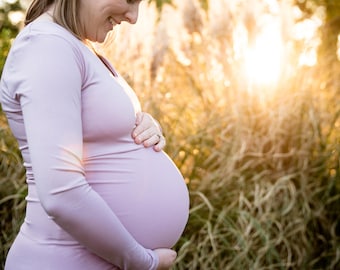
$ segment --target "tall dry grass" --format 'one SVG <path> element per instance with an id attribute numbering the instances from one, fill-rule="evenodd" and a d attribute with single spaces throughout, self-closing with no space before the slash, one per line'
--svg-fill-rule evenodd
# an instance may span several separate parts
<path id="1" fill-rule="evenodd" d="M 135 89 L 141 99 L 144 110 L 153 114 L 161 123 L 167 139 L 167 151 L 181 170 L 188 184 L 191 197 L 190 219 L 186 229 L 176 248 L 179 255 L 174 269 L 182 270 L 256 269 L 336 269 L 340 267 L 340 224 L 339 220 L 340 192 L 340 112 L 339 87 L 324 82 L 331 81 L 339 75 L 339 64 L 332 69 L 322 65 L 310 67 L 298 66 L 296 59 L 300 52 L 293 49 L 297 43 L 289 34 L 289 28 L 295 22 L 288 16 L 290 10 L 279 7 L 281 19 L 284 24 L 282 30 L 286 49 L 285 68 L 278 83 L 269 85 L 257 85 L 247 79 L 245 72 L 244 44 L 236 32 L 242 28 L 251 43 L 260 27 L 255 20 L 267 12 L 257 6 L 259 1 L 219 1 L 218 5 L 211 1 L 209 11 L 204 12 L 196 1 L 175 1 L 175 7 L 166 7 L 159 18 L 154 8 L 142 8 L 140 22 L 133 27 L 123 26 L 115 35 L 114 42 L 104 50 L 115 66 Z M 1 212 L 5 219 L 1 240 L 4 255 L 21 218 L 24 192 L 22 184 L 22 167 L 8 130 L 3 128 L 2 147 L 1 171 Z M 305 40 L 299 46 L 310 46 Z"/>
<path id="2" fill-rule="evenodd" d="M 244 67 L 246 60 L 242 54 L 242 43 L 235 47 L 235 32 L 242 24 L 247 30 L 249 42 L 256 38 L 256 33 L 259 29 L 255 19 L 264 14 L 250 6 L 257 1 L 238 1 L 244 5 L 232 5 L 237 1 L 221 1 L 214 7 L 211 0 L 209 13 L 203 12 L 196 1 L 176 1 L 176 8 L 166 8 L 159 22 L 152 10 L 143 10 L 139 26 L 120 30 L 116 37 L 116 42 L 107 52 L 117 67 L 137 90 L 145 110 L 151 111 L 163 125 L 168 143 L 167 150 L 186 178 L 191 194 L 191 211 L 189 223 L 178 247 L 179 255 L 175 269 L 337 269 L 340 265 L 340 192 L 340 113 L 339 82 L 334 86 L 326 86 L 325 82 L 339 78 L 340 72 L 339 61 L 333 70 L 321 63 L 313 67 L 298 66 L 298 57 L 305 47 L 311 46 L 307 40 L 294 40 L 289 31 L 295 20 L 289 17 L 290 6 L 279 6 L 284 39 L 285 53 L 285 65 L 278 83 L 270 85 L 257 85 L 246 79 Z"/>
<path id="3" fill-rule="evenodd" d="M 7 252 L 22 222 L 25 206 L 24 198 L 26 194 L 26 187 L 24 184 L 24 170 L 21 157 L 18 150 L 17 143 L 9 129 L 9 128 L 6 120 L 0 109 L 0 218 L 1 231 L 0 238 L 0 268 L 2 269 Z"/>

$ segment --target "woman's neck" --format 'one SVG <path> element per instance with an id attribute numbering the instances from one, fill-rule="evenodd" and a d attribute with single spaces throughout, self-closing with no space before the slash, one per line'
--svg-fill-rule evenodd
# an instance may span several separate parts
<path id="1" fill-rule="evenodd" d="M 53 17 L 54 9 L 54 4 L 52 4 L 44 13 L 37 18 L 37 20 L 51 21 L 52 22 L 54 21 Z"/>

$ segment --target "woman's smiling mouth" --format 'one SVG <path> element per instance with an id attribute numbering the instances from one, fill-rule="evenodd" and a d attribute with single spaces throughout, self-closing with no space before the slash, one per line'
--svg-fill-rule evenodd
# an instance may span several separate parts
<path id="1" fill-rule="evenodd" d="M 109 19 L 109 21 L 112 25 L 113 26 L 117 25 L 118 23 L 113 19 L 114 18 L 110 16 Z"/>

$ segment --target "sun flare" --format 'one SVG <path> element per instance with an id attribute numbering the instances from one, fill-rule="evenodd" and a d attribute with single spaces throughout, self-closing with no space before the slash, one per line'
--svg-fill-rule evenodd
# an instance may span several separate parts
<path id="1" fill-rule="evenodd" d="M 268 26 L 263 32 L 258 35 L 253 45 L 254 46 L 249 47 L 246 54 L 246 65 L 245 63 L 246 73 L 247 77 L 251 84 L 260 85 L 271 85 L 277 83 L 281 74 L 283 57 L 283 44 L 282 39 L 280 35 L 280 31 L 273 27 Z"/>

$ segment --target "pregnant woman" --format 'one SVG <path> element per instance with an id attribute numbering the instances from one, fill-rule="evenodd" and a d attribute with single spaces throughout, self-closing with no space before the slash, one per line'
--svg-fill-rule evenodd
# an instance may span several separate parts
<path id="1" fill-rule="evenodd" d="M 177 255 L 171 249 L 183 232 L 188 218 L 189 201 L 187 188 L 179 171 L 171 160 L 161 149 L 165 145 L 160 130 L 149 115 L 141 112 L 139 101 L 133 91 L 105 58 L 96 54 L 89 45 L 89 41 L 103 42 L 108 32 L 116 25 L 124 21 L 136 23 L 140 1 L 114 0 L 34 0 L 27 12 L 26 25 L 14 42 L 3 71 L 0 87 L 0 101 L 14 135 L 18 140 L 26 169 L 28 189 L 26 216 L 20 231 L 7 256 L 5 270 L 85 270 L 130 269 L 142 270 L 169 269 Z M 147 146 L 158 143 L 154 148 Z"/>

